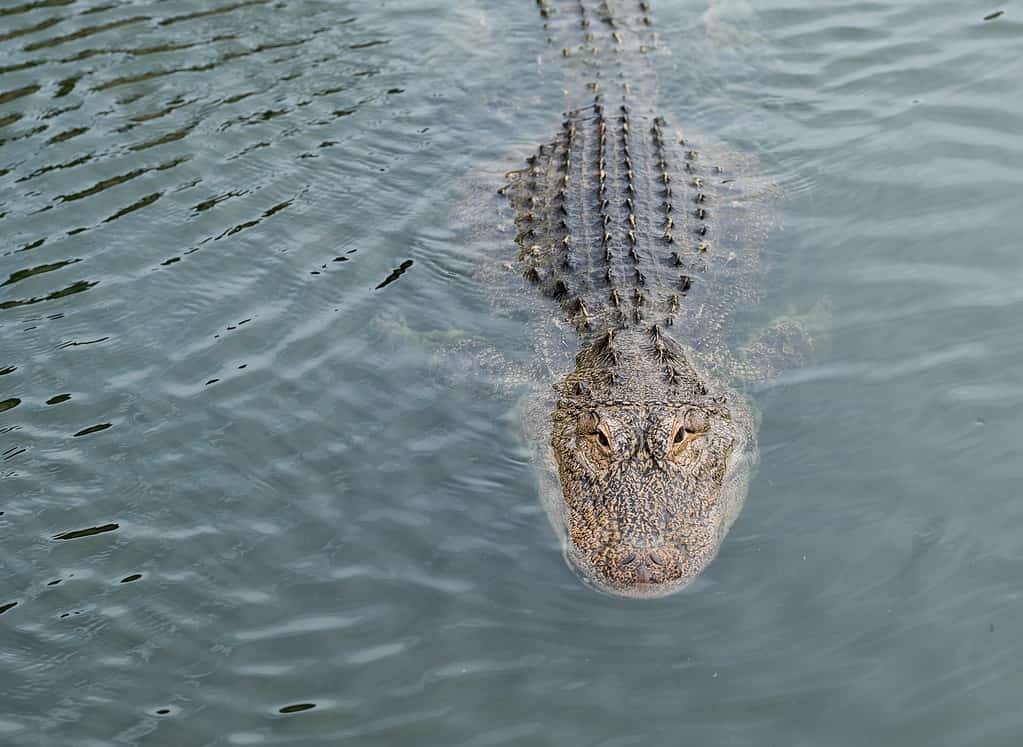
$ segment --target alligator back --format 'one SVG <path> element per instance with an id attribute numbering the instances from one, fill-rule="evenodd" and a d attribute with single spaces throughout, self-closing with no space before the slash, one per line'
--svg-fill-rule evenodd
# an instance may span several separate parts
<path id="1" fill-rule="evenodd" d="M 738 164 L 718 151 L 711 160 L 696 140 L 683 135 L 658 108 L 655 69 L 649 58 L 657 50 L 650 4 L 583 0 L 542 0 L 538 3 L 552 44 L 564 43 L 566 63 L 580 68 L 580 108 L 565 114 L 558 137 L 538 147 L 523 169 L 511 172 L 505 190 L 514 210 L 524 275 L 557 301 L 584 337 L 628 324 L 658 323 L 702 353 L 724 345 L 722 336 L 734 310 L 755 295 L 750 279 L 760 264 L 753 234 L 763 228 L 747 204 L 739 206 L 744 186 L 734 171 Z"/>

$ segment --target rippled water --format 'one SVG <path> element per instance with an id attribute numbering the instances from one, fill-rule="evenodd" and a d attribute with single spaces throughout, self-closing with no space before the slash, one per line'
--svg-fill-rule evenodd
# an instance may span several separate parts
<path id="1" fill-rule="evenodd" d="M 593 593 L 571 575 L 539 505 L 514 402 L 444 376 L 435 352 L 451 341 L 484 337 L 511 359 L 529 355 L 520 327 L 495 315 L 481 269 L 515 255 L 495 217 L 473 212 L 471 195 L 499 186 L 499 175 L 556 130 L 564 103 L 558 51 L 546 45 L 533 2 L 381 2 L 2 0 L 0 15 L 0 737 L 2 745 L 212 744 L 378 745 L 1015 744 L 1020 733 L 1021 643 L 1023 359 L 1019 192 L 1023 184 L 1023 25 L 1018 12 L 951 2 L 662 2 L 656 7 L 662 104 L 676 119 L 754 155 L 786 194 L 774 207 L 784 227 L 769 239 L 770 293 L 753 322 L 830 303 L 830 351 L 760 392 L 762 462 L 746 507 L 712 569 L 688 591 L 659 601 L 617 600 Z"/>

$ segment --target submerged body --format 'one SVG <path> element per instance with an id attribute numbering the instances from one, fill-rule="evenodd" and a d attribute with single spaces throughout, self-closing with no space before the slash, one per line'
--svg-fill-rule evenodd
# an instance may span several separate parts
<path id="1" fill-rule="evenodd" d="M 547 506 L 565 541 L 566 558 L 589 582 L 610 593 L 655 597 L 681 588 L 709 565 L 742 505 L 756 457 L 754 416 L 745 397 L 729 385 L 743 365 L 725 343 L 732 311 L 743 297 L 743 282 L 756 262 L 755 253 L 737 245 L 737 235 L 715 235 L 714 211 L 726 209 L 728 185 L 685 139 L 671 130 L 656 108 L 653 69 L 638 61 L 652 39 L 648 4 L 588 0 L 538 1 L 549 35 L 581 42 L 565 49 L 565 58 L 584 56 L 592 104 L 569 113 L 557 138 L 541 146 L 523 170 L 512 173 L 504 190 L 514 209 L 524 277 L 560 303 L 560 313 L 575 327 L 580 341 L 575 370 L 557 383 L 549 434 L 559 493 Z"/>

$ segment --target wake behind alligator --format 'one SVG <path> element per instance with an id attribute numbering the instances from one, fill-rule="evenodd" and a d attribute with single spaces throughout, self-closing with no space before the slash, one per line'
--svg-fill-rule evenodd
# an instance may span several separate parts
<path id="1" fill-rule="evenodd" d="M 587 581 L 612 594 L 658 597 L 683 587 L 710 565 L 744 501 L 757 456 L 753 409 L 732 383 L 760 369 L 761 363 L 732 351 L 726 341 L 734 311 L 748 295 L 745 281 L 757 261 L 755 250 L 731 235 L 715 235 L 714 211 L 728 210 L 728 183 L 657 110 L 654 68 L 646 59 L 657 42 L 648 1 L 537 0 L 550 44 L 564 47 L 565 65 L 578 67 L 583 107 L 566 114 L 560 133 L 530 156 L 524 169 L 510 173 L 503 191 L 514 209 L 519 257 L 525 277 L 555 301 L 580 337 L 575 369 L 554 386 L 558 398 L 541 431 L 553 450 L 558 495 L 547 503 L 555 525 L 563 534 L 566 557 Z"/>

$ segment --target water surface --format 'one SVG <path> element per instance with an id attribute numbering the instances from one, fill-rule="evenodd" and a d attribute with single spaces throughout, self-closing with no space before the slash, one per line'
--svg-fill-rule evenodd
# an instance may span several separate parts
<path id="1" fill-rule="evenodd" d="M 709 573 L 683 594 L 642 603 L 596 595 L 571 575 L 540 506 L 514 402 L 446 375 L 432 352 L 455 340 L 485 338 L 511 360 L 528 360 L 530 348 L 515 320 L 494 315 L 485 269 L 515 256 L 497 216 L 473 215 L 471 198 L 557 130 L 566 101 L 559 50 L 546 45 L 533 2 L 353 2 L 6 0 L 0 9 L 0 744 L 9 745 L 645 745 L 659 743 L 842 745 L 1014 744 L 1020 731 L 1021 645 L 1023 362 L 1019 192 L 1023 186 L 1023 26 L 1017 12 L 948 2 L 662 2 L 655 5 L 662 106 L 674 120 L 751 154 L 785 194 L 773 207 L 783 227 L 768 238 L 767 298 L 749 324 L 830 304 L 831 335 L 819 361 L 760 390 L 762 460 L 746 508 Z"/>

